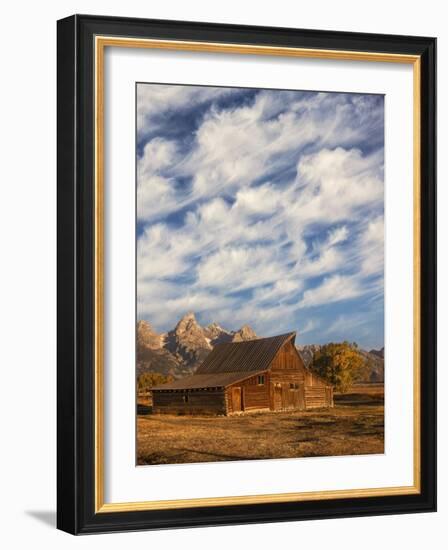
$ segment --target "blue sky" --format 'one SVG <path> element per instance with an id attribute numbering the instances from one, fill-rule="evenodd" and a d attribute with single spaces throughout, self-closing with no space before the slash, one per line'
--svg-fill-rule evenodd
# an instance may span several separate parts
<path id="1" fill-rule="evenodd" d="M 214 321 L 231 330 L 248 323 L 263 337 L 297 329 L 299 344 L 349 340 L 368 348 L 384 346 L 384 298 L 383 294 L 384 248 L 384 97 L 373 95 L 148 84 L 137 84 L 137 317 L 148 320 L 159 332 L 172 328 L 181 316 L 192 310 L 203 325 Z"/>

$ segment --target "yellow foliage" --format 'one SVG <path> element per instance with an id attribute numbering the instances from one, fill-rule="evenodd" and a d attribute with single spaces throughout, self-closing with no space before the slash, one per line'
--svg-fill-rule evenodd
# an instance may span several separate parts
<path id="1" fill-rule="evenodd" d="M 138 378 L 138 390 L 141 391 L 149 390 L 154 386 L 160 385 L 172 381 L 173 377 L 170 375 L 164 375 L 159 373 L 153 372 L 147 372 L 142 374 Z"/>
<path id="2" fill-rule="evenodd" d="M 323 346 L 314 355 L 311 367 L 316 373 L 333 385 L 336 391 L 346 392 L 356 380 L 360 378 L 365 367 L 365 361 L 359 351 L 356 344 L 345 342 L 339 343 L 330 343 Z"/>

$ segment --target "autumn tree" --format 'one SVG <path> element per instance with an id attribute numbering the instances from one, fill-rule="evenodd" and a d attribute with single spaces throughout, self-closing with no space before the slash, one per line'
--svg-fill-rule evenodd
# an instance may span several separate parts
<path id="1" fill-rule="evenodd" d="M 313 360 L 310 366 L 317 374 L 333 385 L 336 391 L 345 392 L 351 387 L 356 380 L 360 379 L 364 373 L 365 367 L 365 362 L 355 343 L 350 343 L 346 341 L 340 343 L 330 343 L 323 346 L 314 354 Z"/>
<path id="2" fill-rule="evenodd" d="M 137 384 L 139 392 L 143 392 L 149 390 L 154 386 L 170 382 L 174 379 L 171 375 L 164 375 L 159 373 L 153 372 L 147 372 L 142 374 L 138 378 Z"/>

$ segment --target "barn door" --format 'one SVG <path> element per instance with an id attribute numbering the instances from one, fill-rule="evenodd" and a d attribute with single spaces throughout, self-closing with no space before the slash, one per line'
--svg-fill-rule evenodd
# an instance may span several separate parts
<path id="1" fill-rule="evenodd" d="M 290 390 L 290 397 L 289 408 L 293 410 L 295 410 L 299 408 L 299 395 L 298 384 L 293 383 L 293 387 Z"/>
<path id="2" fill-rule="evenodd" d="M 274 385 L 274 410 L 281 410 L 282 408 L 282 388 L 281 384 L 277 383 L 275 384 Z"/>
<path id="3" fill-rule="evenodd" d="M 232 390 L 232 408 L 233 412 L 239 412 L 243 410 L 242 397 L 241 387 L 233 387 Z"/>

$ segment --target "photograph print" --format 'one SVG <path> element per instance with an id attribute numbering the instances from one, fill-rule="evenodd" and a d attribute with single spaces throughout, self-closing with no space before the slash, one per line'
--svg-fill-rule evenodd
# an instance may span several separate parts
<path id="1" fill-rule="evenodd" d="M 137 465 L 147 465 L 374 454 L 384 454 L 384 96 L 375 94 L 136 83 L 136 427 Z"/>

